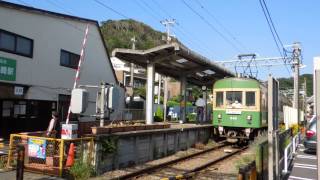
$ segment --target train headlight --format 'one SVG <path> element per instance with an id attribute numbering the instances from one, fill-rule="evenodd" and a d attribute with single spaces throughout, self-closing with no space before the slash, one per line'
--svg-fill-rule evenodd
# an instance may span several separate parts
<path id="1" fill-rule="evenodd" d="M 217 117 L 219 118 L 217 119 L 222 119 L 222 115 L 220 114 L 219 113 Z"/>
<path id="2" fill-rule="evenodd" d="M 252 119 L 252 115 L 248 115 L 247 118 L 248 121 L 251 121 Z"/>
<path id="3" fill-rule="evenodd" d="M 218 129 L 219 134 L 222 135 L 223 133 L 224 128 L 221 126 L 219 126 Z"/>
<path id="4" fill-rule="evenodd" d="M 250 136 L 251 130 L 250 128 L 246 128 L 245 131 L 246 136 L 249 137 Z"/>

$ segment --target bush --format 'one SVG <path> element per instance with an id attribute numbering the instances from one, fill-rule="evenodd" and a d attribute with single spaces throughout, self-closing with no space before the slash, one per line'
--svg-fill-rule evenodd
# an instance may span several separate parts
<path id="1" fill-rule="evenodd" d="M 177 102 L 175 101 L 168 101 L 167 103 L 167 107 L 172 107 L 181 105 Z"/>
<path id="2" fill-rule="evenodd" d="M 291 126 L 293 135 L 294 137 L 297 133 L 298 135 L 299 129 L 299 125 L 298 124 L 294 124 Z"/>
<path id="3" fill-rule="evenodd" d="M 190 123 L 191 122 L 195 122 L 196 120 L 196 118 L 197 114 L 195 113 L 189 113 L 187 116 L 187 117 Z"/>
<path id="4" fill-rule="evenodd" d="M 1 158 L 0 156 L 0 169 L 4 169 L 6 167 L 7 161 L 7 157 L 6 156 L 2 156 Z"/>
<path id="5" fill-rule="evenodd" d="M 73 177 L 76 180 L 85 180 L 94 175 L 94 170 L 93 166 L 88 163 L 83 162 L 83 160 L 81 159 L 77 160 L 76 160 L 74 164 L 70 169 L 70 173 Z"/>
<path id="6" fill-rule="evenodd" d="M 155 115 L 154 120 L 158 122 L 161 121 L 163 121 L 163 115 L 164 117 L 163 111 L 158 105 Z"/>

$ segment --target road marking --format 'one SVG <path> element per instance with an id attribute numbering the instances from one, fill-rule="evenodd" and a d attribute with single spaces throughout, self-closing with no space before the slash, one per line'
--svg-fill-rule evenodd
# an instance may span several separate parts
<path id="1" fill-rule="evenodd" d="M 289 176 L 289 180 L 291 179 L 292 180 L 296 179 L 303 180 L 315 180 L 313 179 L 305 178 L 301 177 L 291 176 Z"/>
<path id="2" fill-rule="evenodd" d="M 302 155 L 297 155 L 297 158 L 310 159 L 318 159 L 314 156 Z"/>
<path id="3" fill-rule="evenodd" d="M 316 167 L 312 167 L 304 166 L 295 165 L 293 166 L 297 168 L 310 169 L 317 170 L 317 168 Z"/>
<path id="4" fill-rule="evenodd" d="M 317 165 L 307 164 L 298 163 L 294 163 L 294 165 L 303 166 L 313 167 L 317 167 Z"/>

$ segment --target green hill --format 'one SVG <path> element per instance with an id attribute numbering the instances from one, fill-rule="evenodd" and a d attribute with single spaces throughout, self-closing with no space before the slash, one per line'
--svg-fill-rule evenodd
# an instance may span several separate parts
<path id="1" fill-rule="evenodd" d="M 299 79 L 299 84 L 301 88 L 304 82 L 304 78 L 306 78 L 307 90 L 307 96 L 311 96 L 313 93 L 313 75 L 311 74 L 302 74 Z M 293 78 L 279 78 L 278 81 L 279 81 L 279 85 L 281 90 L 288 89 L 293 89 Z"/>
<path id="2" fill-rule="evenodd" d="M 153 29 L 149 26 L 143 23 L 130 19 L 126 19 L 124 20 L 117 20 L 119 21 L 111 20 L 105 21 L 101 23 L 101 29 L 103 37 L 107 44 L 108 50 L 110 52 L 115 48 L 131 48 L 132 46 L 131 38 L 135 37 L 137 41 L 136 42 L 136 49 L 140 49 L 143 50 L 151 48 L 165 43 L 162 38 L 165 34 L 161 32 L 157 31 Z"/>

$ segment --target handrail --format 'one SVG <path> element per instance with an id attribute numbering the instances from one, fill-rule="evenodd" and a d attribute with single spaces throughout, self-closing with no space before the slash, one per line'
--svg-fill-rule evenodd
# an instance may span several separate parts
<path id="1" fill-rule="evenodd" d="M 288 165 L 289 161 L 287 160 L 292 159 L 293 154 L 297 153 L 296 152 L 296 149 L 300 140 L 300 133 L 297 134 L 293 137 L 291 142 L 287 145 L 284 151 L 284 169 L 282 171 L 283 174 L 287 174 L 288 172 Z M 289 155 L 288 153 L 288 150 L 291 146 L 292 147 L 292 151 Z M 297 138 L 299 138 L 298 140 L 298 144 L 296 141 Z"/>

